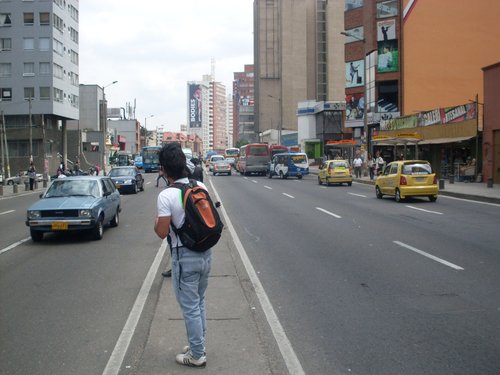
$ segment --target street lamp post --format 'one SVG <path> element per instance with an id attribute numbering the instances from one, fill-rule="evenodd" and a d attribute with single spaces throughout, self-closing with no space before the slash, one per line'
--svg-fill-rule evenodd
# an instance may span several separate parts
<path id="1" fill-rule="evenodd" d="M 281 144 L 282 125 L 282 112 L 281 97 L 277 98 L 269 94 L 267 96 L 276 100 L 278 100 L 279 110 L 279 116 L 278 133 L 278 144 L 282 145 Z"/>
<path id="2" fill-rule="evenodd" d="M 106 156 L 106 149 L 107 127 L 107 105 L 105 93 L 105 89 L 110 86 L 115 84 L 119 81 L 116 80 L 102 87 L 103 93 L 102 118 L 103 123 L 102 121 L 103 127 L 102 126 L 103 136 L 103 146 L 102 161 L 101 165 L 104 172 L 107 163 L 106 162 L 107 157 Z"/>

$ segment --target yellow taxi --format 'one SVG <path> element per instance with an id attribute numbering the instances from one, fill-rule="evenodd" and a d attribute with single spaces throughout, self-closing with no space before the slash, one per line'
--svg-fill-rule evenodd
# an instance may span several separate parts
<path id="1" fill-rule="evenodd" d="M 318 184 L 326 183 L 327 185 L 334 184 L 340 184 L 345 183 L 349 186 L 351 186 L 353 180 L 351 171 L 348 160 L 326 160 L 319 166 L 318 175 Z"/>
<path id="2" fill-rule="evenodd" d="M 394 196 L 397 203 L 408 197 L 417 197 L 422 196 L 427 197 L 432 202 L 436 202 L 438 195 L 438 183 L 436 174 L 432 170 L 430 162 L 422 160 L 403 160 L 390 162 L 376 179 L 375 184 L 376 197 L 380 199 L 385 195 Z"/>

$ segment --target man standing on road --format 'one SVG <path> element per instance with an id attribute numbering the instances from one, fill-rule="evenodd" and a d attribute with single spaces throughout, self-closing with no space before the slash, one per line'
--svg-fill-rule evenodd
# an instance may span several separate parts
<path id="1" fill-rule="evenodd" d="M 178 237 L 171 229 L 171 224 L 180 229 L 185 219 L 185 214 L 180 189 L 171 186 L 160 193 L 157 200 L 158 212 L 154 227 L 155 233 L 162 239 L 168 237 L 171 252 L 172 266 L 172 283 L 177 300 L 183 313 L 189 345 L 184 347 L 181 353 L 176 356 L 176 362 L 182 365 L 194 367 L 205 367 L 206 363 L 205 343 L 206 325 L 205 293 L 208 285 L 208 278 L 211 268 L 211 249 L 204 252 L 196 252 L 186 248 Z M 186 158 L 179 143 L 166 143 L 160 152 L 160 165 L 170 185 L 176 183 L 185 184 L 189 183 L 186 168 Z M 197 182 L 202 187 L 207 189 L 203 183 Z"/>

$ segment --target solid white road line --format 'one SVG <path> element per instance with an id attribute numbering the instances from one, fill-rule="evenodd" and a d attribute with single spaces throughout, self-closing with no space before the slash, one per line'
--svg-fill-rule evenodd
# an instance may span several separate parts
<path id="1" fill-rule="evenodd" d="M 251 262 L 227 214 L 223 205 L 220 208 L 235 245 L 237 249 L 243 264 L 248 274 L 255 291 L 272 331 L 290 375 L 306 375 L 293 348 L 280 322 Z M 222 201 L 221 200 L 212 182 L 210 182 L 215 195 L 218 201 Z"/>
<path id="2" fill-rule="evenodd" d="M 113 351 L 103 372 L 103 375 L 115 375 L 119 373 L 124 357 L 127 351 L 132 338 L 143 310 L 156 274 L 165 253 L 167 246 L 167 240 L 165 239 L 162 243 L 152 264 L 144 281 L 126 322 L 118 339 Z"/>
<path id="3" fill-rule="evenodd" d="M 258 181 L 254 180 L 250 180 L 254 183 L 258 183 Z"/>
<path id="4" fill-rule="evenodd" d="M 0 255 L 11 250 L 16 247 L 25 242 L 31 239 L 31 237 L 30 237 L 23 239 L 1 250 L 0 251 Z"/>
<path id="5" fill-rule="evenodd" d="M 272 190 L 272 187 L 270 187 L 266 185 L 264 187 L 267 189 Z"/>
<path id="6" fill-rule="evenodd" d="M 406 207 L 416 210 L 422 211 L 424 212 L 431 213 L 439 215 L 443 215 L 443 213 L 441 212 L 433 211 L 415 207 L 414 206 L 406 205 Z"/>
<path id="7" fill-rule="evenodd" d="M 366 198 L 368 196 L 360 194 L 352 193 L 349 192 L 348 194 L 355 196 Z"/>
<path id="8" fill-rule="evenodd" d="M 336 218 L 341 218 L 341 216 L 337 215 L 322 208 L 318 207 L 316 207 L 316 209 L 327 214 L 332 216 Z"/>
<path id="9" fill-rule="evenodd" d="M 402 247 L 404 247 L 410 250 L 429 258 L 445 265 L 454 269 L 459 270 L 463 270 L 465 269 L 452 263 L 425 252 L 399 241 L 392 241 L 396 244 Z"/>
<path id="10" fill-rule="evenodd" d="M 295 197 L 286 193 L 281 193 L 284 195 L 290 198 L 294 199 Z"/>
<path id="11" fill-rule="evenodd" d="M 1 212 L 0 215 L 2 215 L 10 213 L 15 212 L 15 210 L 7 210 L 9 211 Z"/>

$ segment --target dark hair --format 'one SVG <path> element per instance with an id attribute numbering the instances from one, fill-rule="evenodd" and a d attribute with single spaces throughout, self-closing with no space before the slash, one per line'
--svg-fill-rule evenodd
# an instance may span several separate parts
<path id="1" fill-rule="evenodd" d="M 160 164 L 167 176 L 176 179 L 182 178 L 187 176 L 186 171 L 186 158 L 183 152 L 180 144 L 176 142 L 172 142 L 164 145 L 160 151 L 159 158 Z"/>

